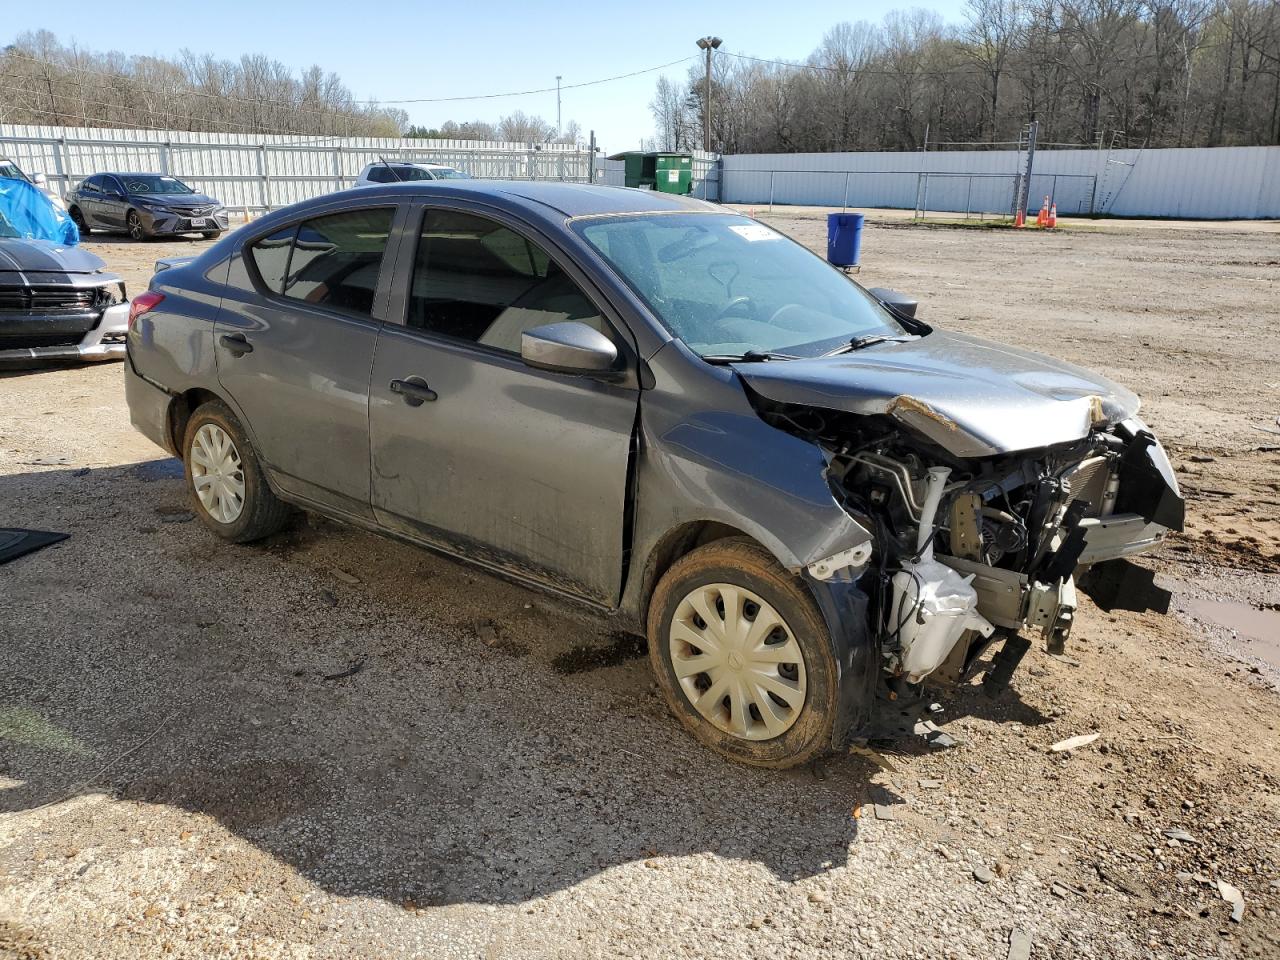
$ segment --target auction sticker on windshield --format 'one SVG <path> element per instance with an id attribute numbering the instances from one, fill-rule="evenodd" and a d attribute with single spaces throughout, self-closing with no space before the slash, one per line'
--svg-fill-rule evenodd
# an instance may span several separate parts
<path id="1" fill-rule="evenodd" d="M 743 225 L 731 225 L 730 229 L 750 242 L 766 240 L 782 240 L 782 235 L 761 224 L 745 224 Z"/>

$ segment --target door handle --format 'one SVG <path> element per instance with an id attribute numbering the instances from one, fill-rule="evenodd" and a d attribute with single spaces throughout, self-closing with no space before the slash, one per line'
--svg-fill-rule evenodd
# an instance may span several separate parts
<path id="1" fill-rule="evenodd" d="M 253 351 L 253 345 L 241 334 L 229 334 L 221 336 L 219 341 L 221 346 L 228 350 L 233 356 L 238 357 L 242 356 Z"/>
<path id="2" fill-rule="evenodd" d="M 427 382 L 420 377 L 415 376 L 404 379 L 395 379 L 390 382 L 389 387 L 392 392 L 400 395 L 408 405 L 416 407 L 427 401 L 436 401 L 438 394 L 427 386 Z"/>

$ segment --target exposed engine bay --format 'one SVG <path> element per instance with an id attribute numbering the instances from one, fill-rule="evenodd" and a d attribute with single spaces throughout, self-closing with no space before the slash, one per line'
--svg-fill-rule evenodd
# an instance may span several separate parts
<path id="1" fill-rule="evenodd" d="M 828 459 L 828 482 L 839 504 L 874 534 L 870 551 L 848 561 L 866 560 L 865 576 L 885 671 L 893 681 L 915 684 L 926 678 L 960 680 L 991 640 L 1013 636 L 1023 629 L 1038 631 L 1050 652 L 1061 653 L 1070 634 L 1076 608 L 1075 579 L 1092 563 L 1133 553 L 1157 544 L 1167 531 L 1183 528 L 1183 502 L 1164 452 L 1140 421 L 1100 422 L 1079 441 L 991 457 L 961 458 L 888 416 L 869 416 L 773 402 L 756 396 L 754 403 L 766 422 L 820 445 Z M 810 570 L 817 577 L 829 575 L 827 569 Z"/>

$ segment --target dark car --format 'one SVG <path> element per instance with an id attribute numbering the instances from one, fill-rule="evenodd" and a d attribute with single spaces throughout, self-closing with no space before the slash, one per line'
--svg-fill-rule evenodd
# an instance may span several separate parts
<path id="1" fill-rule="evenodd" d="M 175 177 L 161 174 L 99 173 L 86 178 L 65 197 L 67 210 L 83 235 L 95 230 L 126 233 L 136 241 L 156 236 L 198 233 L 209 239 L 215 239 L 228 229 L 228 213 L 219 201 L 193 190 Z"/>
<path id="2" fill-rule="evenodd" d="M 16 237 L 0 217 L 0 367 L 42 360 L 89 360 L 122 359 L 125 353 L 128 307 L 124 282 L 116 275 L 106 271 L 103 261 L 86 250 L 49 241 Z"/>
<path id="3" fill-rule="evenodd" d="M 673 712 L 704 744 L 749 763 L 781 767 L 805 761 L 867 730 L 877 702 L 916 692 L 925 678 L 957 682 L 995 638 L 1008 674 L 1026 648 L 1022 627 L 1062 650 L 1076 606 L 1072 574 L 1091 564 L 1150 548 L 1182 523 L 1183 504 L 1167 457 L 1139 419 L 1135 395 L 1085 370 L 1044 356 L 935 329 L 915 317 L 914 303 L 890 291 L 870 291 L 766 225 L 698 200 L 651 192 L 559 183 L 459 181 L 375 186 L 322 197 L 273 213 L 193 259 L 160 272 L 134 303 L 125 386 L 133 424 L 183 460 L 194 511 L 219 536 L 244 543 L 278 531 L 296 506 L 398 536 L 583 603 L 647 635 L 652 668 Z"/>

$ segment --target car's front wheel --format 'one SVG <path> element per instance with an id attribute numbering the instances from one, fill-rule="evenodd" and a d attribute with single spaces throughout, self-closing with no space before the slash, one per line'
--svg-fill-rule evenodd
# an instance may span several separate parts
<path id="1" fill-rule="evenodd" d="M 210 241 L 218 239 L 221 235 L 222 231 L 204 231 L 202 234 L 203 238 Z"/>
<path id="2" fill-rule="evenodd" d="M 81 210 L 77 207 L 73 206 L 69 211 L 69 216 L 75 224 L 81 236 L 88 236 L 91 232 L 90 228 L 85 219 Z"/>
<path id="3" fill-rule="evenodd" d="M 145 240 L 148 235 L 136 210 L 130 210 L 126 217 L 126 230 L 131 239 L 138 241 Z"/>
<path id="4" fill-rule="evenodd" d="M 289 519 L 291 509 L 276 497 L 267 484 L 258 460 L 239 423 L 227 407 L 219 402 L 211 401 L 197 408 L 187 425 L 182 446 L 186 480 L 195 511 L 205 525 L 226 540 L 243 543 L 263 538 L 282 529 Z"/>
<path id="5" fill-rule="evenodd" d="M 803 764 L 830 750 L 837 703 L 836 667 L 827 626 L 814 600 L 802 582 L 779 565 L 763 548 L 746 539 L 716 541 L 689 553 L 674 564 L 658 584 L 649 607 L 648 638 L 652 668 L 673 714 L 703 743 L 729 758 L 755 765 L 779 768 Z"/>

